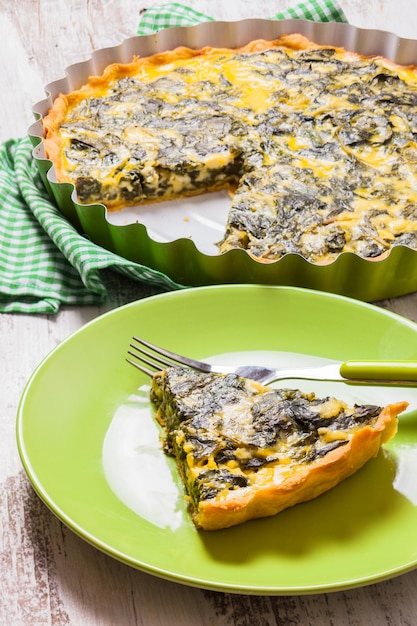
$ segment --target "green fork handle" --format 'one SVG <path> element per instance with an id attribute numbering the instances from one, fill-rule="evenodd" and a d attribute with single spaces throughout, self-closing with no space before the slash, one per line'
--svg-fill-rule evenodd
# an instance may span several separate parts
<path id="1" fill-rule="evenodd" d="M 343 363 L 340 368 L 340 374 L 347 379 L 361 379 L 390 380 L 397 381 L 401 380 L 408 381 L 417 381 L 417 361 L 399 361 L 356 361 L 350 360 Z"/>

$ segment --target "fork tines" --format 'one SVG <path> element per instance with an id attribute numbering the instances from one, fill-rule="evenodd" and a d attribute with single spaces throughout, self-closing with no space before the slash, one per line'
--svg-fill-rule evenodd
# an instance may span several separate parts
<path id="1" fill-rule="evenodd" d="M 127 359 L 127 361 L 139 369 L 144 373 L 152 377 L 155 372 L 169 366 L 180 365 L 199 371 L 208 373 L 212 371 L 212 366 L 208 363 L 196 360 L 181 354 L 176 353 L 155 345 L 136 336 L 134 336 L 130 345 L 131 350 L 127 352 L 136 360 Z"/>
<path id="2" fill-rule="evenodd" d="M 127 362 L 134 366 L 147 375 L 153 377 L 154 373 L 168 366 L 173 365 L 173 362 L 163 357 L 160 353 L 156 354 L 144 348 L 143 344 L 150 347 L 151 345 L 137 337 L 133 337 L 132 340 L 136 343 L 130 343 L 130 350 L 128 350 L 128 354 L 136 360 L 134 360 L 127 358 Z"/>

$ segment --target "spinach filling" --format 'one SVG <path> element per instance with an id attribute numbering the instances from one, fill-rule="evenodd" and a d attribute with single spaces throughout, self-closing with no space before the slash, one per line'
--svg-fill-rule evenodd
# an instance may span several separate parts
<path id="1" fill-rule="evenodd" d="M 203 374 L 178 367 L 168 368 L 161 378 L 155 377 L 152 399 L 162 412 L 166 436 L 166 451 L 175 456 L 189 493 L 195 504 L 202 500 L 214 498 L 224 490 L 240 489 L 249 486 L 258 470 L 272 463 L 310 463 L 349 442 L 349 432 L 364 424 L 372 425 L 381 413 L 381 407 L 370 405 L 355 406 L 351 409 L 329 397 L 321 398 L 292 389 L 265 390 L 259 393 L 248 380 L 235 375 Z M 327 439 L 323 432 L 329 433 L 346 431 L 345 436 Z"/>

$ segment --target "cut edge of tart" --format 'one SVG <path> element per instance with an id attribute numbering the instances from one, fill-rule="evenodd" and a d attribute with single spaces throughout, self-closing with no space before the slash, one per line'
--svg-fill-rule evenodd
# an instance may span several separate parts
<path id="1" fill-rule="evenodd" d="M 174 457 L 184 486 L 194 524 L 198 529 L 215 530 L 231 527 L 253 519 L 271 516 L 297 504 L 313 499 L 331 489 L 356 472 L 369 460 L 376 456 L 381 446 L 396 434 L 399 414 L 407 408 L 408 402 L 400 402 L 382 407 L 358 404 L 352 407 L 333 397 L 319 398 L 313 393 L 308 394 L 292 389 L 275 389 L 235 375 L 201 374 L 178 366 L 156 373 L 152 382 L 151 397 L 156 409 L 156 418 L 162 427 L 165 452 Z"/>

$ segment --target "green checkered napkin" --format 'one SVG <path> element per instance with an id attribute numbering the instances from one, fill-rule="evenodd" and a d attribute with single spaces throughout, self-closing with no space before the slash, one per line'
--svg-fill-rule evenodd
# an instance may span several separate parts
<path id="1" fill-rule="evenodd" d="M 178 3 L 167 3 L 169 4 L 158 5 L 147 10 L 142 17 L 137 30 L 137 34 L 142 35 L 148 35 L 168 27 L 185 26 L 190 26 L 207 21 L 214 21 L 212 17 Z M 295 6 L 284 11 L 274 15 L 269 19 L 306 19 L 319 22 L 347 22 L 346 18 L 342 10 L 337 3 L 330 0 L 308 0 L 305 2 L 300 2 Z"/>
<path id="2" fill-rule="evenodd" d="M 32 146 L 28 138 L 10 140 L 0 145 L 0 312 L 43 313 L 57 313 L 61 304 L 78 305 L 96 304 L 105 301 L 109 294 L 109 270 L 138 281 L 144 286 L 143 295 L 147 284 L 162 290 L 178 289 L 182 287 L 160 272 L 129 261 L 96 245 L 78 233 L 66 220 L 47 196 L 32 156 Z M 211 17 L 177 3 L 171 3 L 153 7 L 145 12 L 138 27 L 138 34 L 150 34 L 167 27 L 191 25 L 205 21 L 212 21 Z M 319 21 L 346 21 L 344 14 L 336 4 L 328 0 L 310 0 L 276 15 L 270 19 L 303 18 Z"/>

